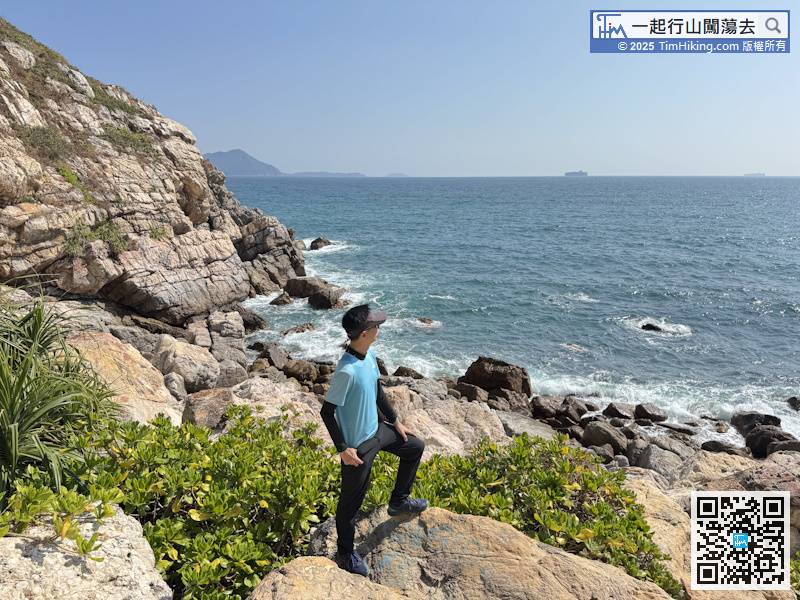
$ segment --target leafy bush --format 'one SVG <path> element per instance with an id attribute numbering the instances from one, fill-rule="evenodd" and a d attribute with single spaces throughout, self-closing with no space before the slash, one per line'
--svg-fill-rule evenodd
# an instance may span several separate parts
<path id="1" fill-rule="evenodd" d="M 82 219 L 78 219 L 73 225 L 67 237 L 65 247 L 67 254 L 74 257 L 83 255 L 86 245 L 92 241 L 99 239 L 108 243 L 111 249 L 112 255 L 116 255 L 128 248 L 128 242 L 125 236 L 114 222 L 110 220 L 105 221 L 93 229 Z"/>
<path id="2" fill-rule="evenodd" d="M 55 161 L 65 156 L 68 152 L 70 148 L 68 141 L 54 127 L 19 127 L 17 130 L 18 135 L 25 145 L 37 156 L 48 161 Z"/>
<path id="3" fill-rule="evenodd" d="M 120 149 L 126 151 L 131 151 L 145 156 L 152 157 L 158 156 L 154 145 L 153 140 L 150 136 L 144 133 L 134 132 L 125 127 L 115 127 L 108 125 L 104 125 L 104 133 L 101 137 L 107 140 Z"/>
<path id="4" fill-rule="evenodd" d="M 157 418 L 150 427 L 134 423 L 116 424 L 79 439 L 76 447 L 86 460 L 80 472 L 85 484 L 96 489 L 119 488 L 125 498 L 120 502 L 126 513 L 136 516 L 144 525 L 144 531 L 166 580 L 182 599 L 209 597 L 211 592 L 228 593 L 233 598 L 245 598 L 264 573 L 301 552 L 311 526 L 335 511 L 338 466 L 309 431 L 298 432 L 291 441 L 282 437 L 279 423 L 262 426 L 251 416 L 240 410 L 231 413 L 230 432 L 213 441 L 208 430 L 187 424 L 175 428 L 166 418 Z"/>
<path id="5" fill-rule="evenodd" d="M 77 352 L 66 344 L 61 325 L 64 319 L 46 309 L 42 297 L 24 311 L 6 304 L 0 306 L 0 496 L 5 496 L 14 483 L 29 466 L 47 473 L 47 483 L 58 489 L 62 482 L 63 463 L 79 455 L 68 450 L 67 442 L 71 430 L 91 422 L 97 414 L 110 414 L 110 391 L 85 363 Z M 4 503 L 0 497 L 0 509 Z"/>
<path id="6" fill-rule="evenodd" d="M 139 518 L 167 581 L 176 591 L 176 598 L 246 597 L 263 574 L 305 551 L 311 526 L 335 513 L 339 482 L 339 467 L 328 448 L 307 430 L 296 432 L 290 441 L 282 436 L 280 423 L 262 424 L 242 408 L 230 410 L 228 433 L 213 440 L 208 430 L 187 424 L 176 427 L 161 417 L 151 427 L 130 423 L 113 425 L 77 439 L 75 447 L 83 456 L 83 466 L 76 470 L 85 484 L 97 489 L 119 488 L 124 511 Z M 414 494 L 429 498 L 433 504 L 457 512 L 489 516 L 508 523 L 538 539 L 574 552 L 621 566 L 636 577 L 654 581 L 676 597 L 681 597 L 681 585 L 668 574 L 633 495 L 622 487 L 623 474 L 604 470 L 593 456 L 564 445 L 564 438 L 546 443 L 523 436 L 505 448 L 486 442 L 466 457 L 439 456 L 420 466 Z M 385 503 L 393 486 L 397 458 L 380 454 L 373 468 L 373 481 L 364 509 Z"/>

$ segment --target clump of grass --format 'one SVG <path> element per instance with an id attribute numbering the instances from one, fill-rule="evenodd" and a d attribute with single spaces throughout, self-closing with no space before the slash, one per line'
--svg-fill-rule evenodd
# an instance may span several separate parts
<path id="1" fill-rule="evenodd" d="M 120 110 L 129 114 L 139 114 L 141 111 L 135 106 L 125 101 L 110 95 L 105 89 L 99 81 L 89 78 L 90 84 L 95 94 L 94 101 L 106 107 L 111 111 Z"/>
<path id="2" fill-rule="evenodd" d="M 132 151 L 138 154 L 153 157 L 157 154 L 152 138 L 146 134 L 134 132 L 125 127 L 114 127 L 106 124 L 104 128 L 105 133 L 101 136 L 118 148 L 127 151 Z"/>
<path id="3" fill-rule="evenodd" d="M 38 157 L 50 161 L 56 161 L 66 155 L 70 148 L 69 142 L 54 127 L 21 127 L 17 128 L 17 133 L 19 137 L 28 148 Z"/>
<path id="4" fill-rule="evenodd" d="M 69 183 L 76 188 L 82 193 L 84 201 L 90 204 L 96 204 L 96 200 L 92 194 L 74 172 L 66 167 L 62 166 L 57 169 L 59 174 Z"/>
<path id="5" fill-rule="evenodd" d="M 154 226 L 149 231 L 149 236 L 153 239 L 158 241 L 167 238 L 167 231 L 165 227 L 161 226 Z"/>
<path id="6" fill-rule="evenodd" d="M 128 242 L 124 235 L 116 224 L 109 220 L 106 221 L 94 228 L 89 227 L 83 219 L 79 219 L 73 226 L 66 240 L 66 250 L 68 255 L 74 257 L 83 255 L 86 245 L 91 242 L 99 239 L 108 243 L 110 247 L 112 255 L 117 255 L 121 252 L 127 249 Z"/>

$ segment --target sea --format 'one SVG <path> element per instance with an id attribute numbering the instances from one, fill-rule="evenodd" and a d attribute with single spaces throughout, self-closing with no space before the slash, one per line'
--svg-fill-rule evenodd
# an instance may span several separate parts
<path id="1" fill-rule="evenodd" d="M 402 364 L 429 376 L 460 376 L 479 355 L 492 356 L 527 368 L 537 394 L 594 394 L 599 401 L 652 402 L 678 421 L 706 416 L 727 419 L 736 410 L 756 410 L 780 416 L 784 428 L 800 437 L 800 413 L 789 407 L 787 397 L 800 395 L 800 178 L 744 177 L 589 177 L 461 178 L 230 178 L 227 185 L 244 204 L 276 216 L 307 244 L 320 235 L 334 242 L 320 251 L 305 251 L 307 273 L 345 287 L 352 304 L 369 303 L 389 313 L 374 349 L 391 371 Z M 270 329 L 253 334 L 257 339 L 282 341 L 296 357 L 336 361 L 345 337 L 340 325 L 343 310 L 315 311 L 302 299 L 284 307 L 268 305 L 276 294 L 249 300 L 248 305 L 267 319 Z M 305 322 L 314 322 L 315 330 L 281 337 L 280 331 Z M 649 322 L 662 331 L 642 330 Z"/>

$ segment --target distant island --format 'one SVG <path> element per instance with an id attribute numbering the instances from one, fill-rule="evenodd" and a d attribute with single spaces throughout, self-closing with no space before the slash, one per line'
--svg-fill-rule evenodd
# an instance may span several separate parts
<path id="1" fill-rule="evenodd" d="M 240 149 L 234 149 L 229 151 L 212 152 L 204 155 L 216 167 L 230 177 L 266 177 L 283 176 L 306 177 L 365 177 L 364 174 L 355 172 L 347 173 L 320 171 L 308 171 L 292 173 L 284 173 L 276 167 L 257 159 Z"/>
<path id="2" fill-rule="evenodd" d="M 571 177 L 583 177 L 588 175 L 587 171 L 579 170 L 577 171 L 569 171 L 564 173 L 564 176 Z"/>
<path id="3" fill-rule="evenodd" d="M 753 173 L 747 173 L 742 176 L 746 177 L 766 177 L 765 173 L 761 172 L 755 172 Z"/>

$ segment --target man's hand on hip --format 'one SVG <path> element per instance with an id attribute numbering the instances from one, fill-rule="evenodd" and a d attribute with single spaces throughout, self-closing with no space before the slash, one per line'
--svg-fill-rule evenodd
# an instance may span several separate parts
<path id="1" fill-rule="evenodd" d="M 346 450 L 342 451 L 339 455 L 342 461 L 346 464 L 350 466 L 359 466 L 364 463 L 358 456 L 355 448 L 347 448 Z"/>
<path id="2" fill-rule="evenodd" d="M 394 427 L 400 435 L 402 437 L 403 441 L 407 441 L 407 435 L 413 432 L 408 429 L 401 423 L 398 418 L 393 424 Z"/>

